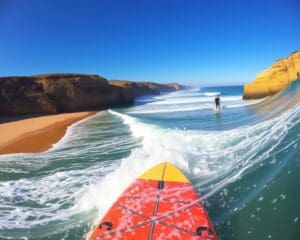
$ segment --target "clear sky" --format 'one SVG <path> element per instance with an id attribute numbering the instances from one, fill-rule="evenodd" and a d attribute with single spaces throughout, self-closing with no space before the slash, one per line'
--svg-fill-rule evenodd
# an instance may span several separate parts
<path id="1" fill-rule="evenodd" d="M 299 0 L 168 0 L 78 0 L 0 0 L 0 75 L 30 75 L 42 73 L 54 73 L 67 72 L 99 74 L 110 79 L 142 80 L 164 82 L 178 82 L 199 85 L 223 85 L 238 84 L 253 80 L 255 74 L 267 67 L 275 60 L 288 55 L 295 50 L 300 50 L 300 5 Z"/>

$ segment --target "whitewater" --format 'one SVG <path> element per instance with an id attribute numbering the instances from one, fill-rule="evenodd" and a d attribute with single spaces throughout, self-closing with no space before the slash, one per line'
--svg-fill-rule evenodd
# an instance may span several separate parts
<path id="1" fill-rule="evenodd" d="M 197 88 L 137 99 L 134 106 L 107 110 L 79 122 L 69 127 L 65 136 L 47 152 L 31 154 L 10 154 L 0 156 L 0 239 L 83 239 L 93 226 L 131 182 L 142 173 L 158 163 L 168 161 L 178 167 L 192 182 L 201 197 L 221 240 L 274 239 L 300 240 L 300 195 L 298 184 L 300 180 L 300 82 L 296 81 L 286 89 L 273 97 L 257 101 L 242 101 L 242 86 Z M 218 93 L 221 97 L 221 113 L 216 113 L 213 109 L 213 99 Z"/>

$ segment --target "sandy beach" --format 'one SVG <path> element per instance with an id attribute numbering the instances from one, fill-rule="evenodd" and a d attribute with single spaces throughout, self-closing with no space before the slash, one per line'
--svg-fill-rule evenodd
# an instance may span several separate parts
<path id="1" fill-rule="evenodd" d="M 3 123 L 0 124 L 0 154 L 17 153 L 23 153 L 42 152 L 48 150 L 55 143 L 64 136 L 66 131 L 67 127 L 76 122 L 92 115 L 97 112 L 78 112 L 76 113 L 70 113 L 51 115 L 43 116 Z"/>

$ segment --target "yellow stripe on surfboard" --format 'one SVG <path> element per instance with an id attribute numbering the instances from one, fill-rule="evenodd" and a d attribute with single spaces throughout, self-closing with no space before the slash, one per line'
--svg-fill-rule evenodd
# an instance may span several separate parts
<path id="1" fill-rule="evenodd" d="M 181 171 L 173 165 L 167 162 L 163 162 L 163 163 L 157 165 L 147 171 L 139 177 L 139 179 L 150 180 L 158 180 L 169 181 L 180 182 L 184 182 L 188 183 L 189 181 Z"/>

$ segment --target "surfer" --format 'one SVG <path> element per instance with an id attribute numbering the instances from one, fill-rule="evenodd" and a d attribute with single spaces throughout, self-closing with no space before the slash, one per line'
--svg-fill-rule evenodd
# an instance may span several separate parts
<path id="1" fill-rule="evenodd" d="M 217 95 L 214 100 L 215 102 L 215 106 L 216 110 L 220 110 L 220 102 L 221 100 L 219 95 Z"/>

